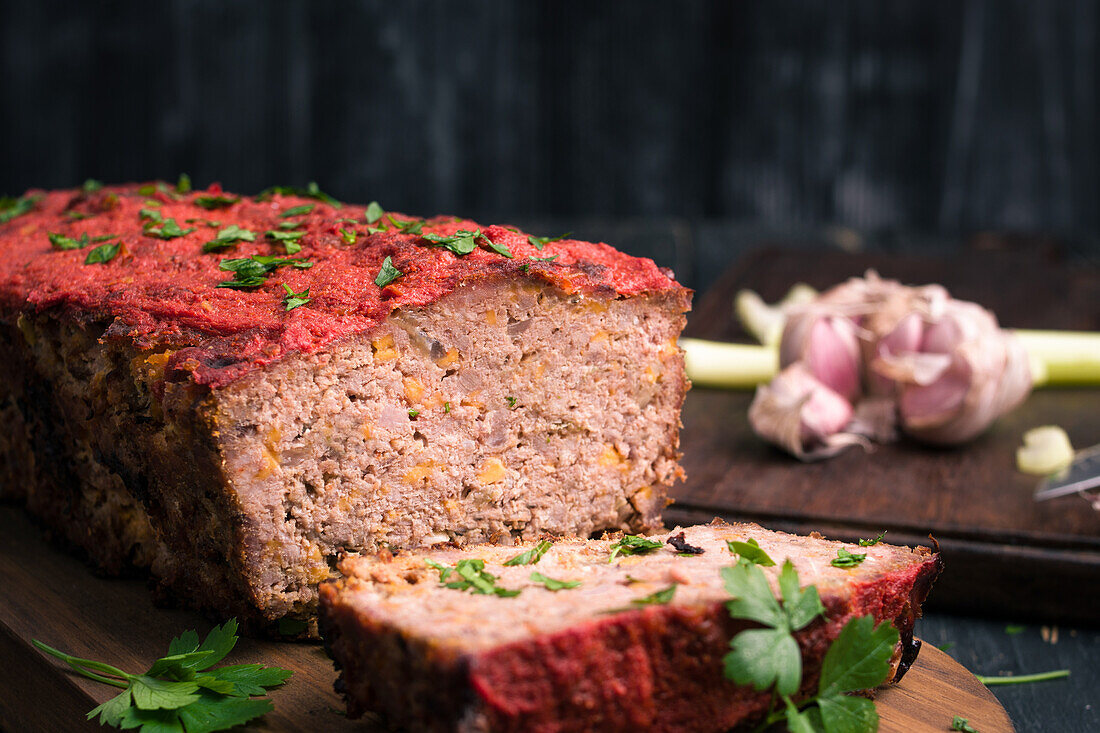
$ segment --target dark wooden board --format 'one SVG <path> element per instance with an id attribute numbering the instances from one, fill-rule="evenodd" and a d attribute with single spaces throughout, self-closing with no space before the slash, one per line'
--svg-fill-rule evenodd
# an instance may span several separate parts
<path id="1" fill-rule="evenodd" d="M 665 514 L 669 522 L 688 523 L 719 516 L 758 521 L 772 528 L 803 532 L 817 530 L 838 538 L 868 537 L 889 529 L 888 542 L 925 544 L 931 532 L 942 546 L 947 568 L 931 597 L 931 607 L 1062 621 L 1100 622 L 1100 515 L 1077 495 L 1036 504 L 1032 498 L 1037 480 L 1015 471 L 1015 451 L 1026 428 L 1053 423 L 1064 427 L 1078 448 L 1100 443 L 1100 390 L 1054 389 L 1036 391 L 1019 409 L 997 421 L 989 432 L 964 448 L 932 449 L 904 441 L 866 453 L 856 448 L 822 463 L 802 464 L 760 441 L 751 431 L 746 416 L 752 393 L 701 389 L 691 391 L 684 407 L 682 444 L 687 481 L 674 490 L 675 503 Z M 873 267 L 885 276 L 916 284 L 941 282 L 957 296 L 991 307 L 1006 327 L 1100 330 L 1100 271 L 1061 264 L 1038 247 L 1018 251 L 993 247 L 965 251 L 950 259 L 828 252 L 765 250 L 752 254 L 720 278 L 699 302 L 689 318 L 688 335 L 718 340 L 747 340 L 732 316 L 732 299 L 739 288 L 754 288 L 768 300 L 776 300 L 799 280 L 822 289 Z"/>
<path id="2" fill-rule="evenodd" d="M 83 721 L 86 712 L 118 691 L 71 673 L 61 664 L 35 649 L 29 641 L 35 638 L 76 655 L 107 661 L 127 670 L 142 669 L 165 651 L 170 640 L 187 627 L 208 631 L 210 623 L 194 612 L 154 607 L 144 580 L 97 578 L 79 559 L 47 544 L 26 515 L 16 507 L 0 506 L 0 619 L 0 730 L 30 733 L 53 731 L 103 731 L 98 725 Z M 876 703 L 883 721 L 882 732 L 912 733 L 946 730 L 954 713 L 966 716 L 984 733 L 1012 731 L 1008 717 L 993 695 L 959 664 L 932 645 L 925 645 L 916 663 L 899 686 L 879 690 Z M 271 694 L 276 709 L 247 729 L 262 731 L 357 731 L 378 730 L 370 722 L 346 720 L 342 703 L 332 690 L 336 672 L 320 645 L 242 639 L 227 663 L 261 662 L 294 670 L 291 681 Z"/>

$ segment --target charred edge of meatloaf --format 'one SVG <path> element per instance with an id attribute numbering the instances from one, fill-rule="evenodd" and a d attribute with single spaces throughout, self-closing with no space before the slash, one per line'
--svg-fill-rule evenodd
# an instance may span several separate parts
<path id="1" fill-rule="evenodd" d="M 669 484 L 680 476 L 678 444 L 679 412 L 687 385 L 677 341 L 687 304 L 683 293 L 627 298 L 568 295 L 554 288 L 500 280 L 460 288 L 428 307 L 396 312 L 374 333 L 338 344 L 324 353 L 287 359 L 216 392 L 216 426 L 228 481 L 242 510 L 247 577 L 267 618 L 316 613 L 317 583 L 333 576 L 341 552 L 413 547 L 447 541 L 461 544 L 540 536 L 544 533 L 586 535 L 608 529 L 640 532 L 658 530 Z"/>
<path id="2" fill-rule="evenodd" d="M 620 729 L 720 731 L 741 730 L 758 722 L 772 704 L 770 692 L 735 685 L 724 677 L 723 660 L 732 637 L 753 624 L 731 618 L 723 602 L 695 606 L 655 606 L 616 615 L 593 618 L 556 633 L 534 637 L 476 652 L 445 653 L 365 614 L 354 600 L 359 578 L 350 578 L 323 585 L 321 615 L 326 641 L 340 673 L 337 689 L 347 699 L 350 718 L 370 711 L 395 724 L 431 731 L 518 731 L 544 728 L 565 731 Z M 803 679 L 796 700 L 810 696 L 817 686 L 821 663 L 830 645 L 850 618 L 871 614 L 879 624 L 909 613 L 912 602 L 926 593 L 940 566 L 938 557 L 919 565 L 895 570 L 848 595 L 826 594 L 822 599 L 826 616 L 795 634 L 803 659 Z M 508 623 L 506 617 L 488 622 Z"/>
<path id="3" fill-rule="evenodd" d="M 161 585 L 162 596 L 175 596 L 223 618 L 239 613 L 246 622 L 252 605 L 248 587 L 241 582 L 240 559 L 235 557 L 237 513 L 224 492 L 220 460 L 208 426 L 203 424 L 202 397 L 177 387 L 161 401 L 153 395 L 151 385 L 159 379 L 167 353 L 142 352 L 119 342 L 100 341 L 104 325 L 78 324 L 45 314 L 3 323 L 1 349 L 9 357 L 2 362 L 3 412 L 14 416 L 17 427 L 0 442 L 6 472 L 4 486 L 17 482 L 18 492 L 11 492 L 56 535 L 81 549 L 103 572 L 114 574 L 151 569 Z M 177 561 L 170 554 L 182 545 L 188 547 L 188 561 L 202 566 L 206 574 L 200 578 L 172 572 Z"/>

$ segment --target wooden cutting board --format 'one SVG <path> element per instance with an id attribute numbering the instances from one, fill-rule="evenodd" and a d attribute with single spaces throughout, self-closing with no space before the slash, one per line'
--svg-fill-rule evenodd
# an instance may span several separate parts
<path id="1" fill-rule="evenodd" d="M 1100 390 L 1052 389 L 1037 391 L 1017 410 L 997 421 L 988 433 L 965 447 L 935 450 L 904 441 L 867 453 L 857 448 L 821 463 L 802 464 L 759 440 L 751 431 L 746 418 L 751 392 L 696 389 L 689 393 L 683 412 L 682 451 L 687 480 L 672 491 L 677 502 L 665 512 L 667 523 L 694 523 L 716 517 L 757 521 L 770 528 L 805 533 L 816 529 L 831 537 L 852 540 L 888 530 L 887 541 L 899 544 L 928 543 L 929 532 L 939 541 L 947 565 L 930 598 L 929 607 L 1049 621 L 1100 622 L 1100 514 L 1077 495 L 1036 504 L 1032 498 L 1037 480 L 1015 471 L 1015 451 L 1025 430 L 1042 424 L 1061 424 L 1078 448 L 1100 443 Z M 1100 331 L 1100 270 L 1060 263 L 1039 246 L 1016 250 L 997 240 L 987 240 L 988 246 L 965 251 L 949 259 L 763 249 L 733 266 L 695 305 L 686 335 L 714 340 L 749 341 L 731 314 L 734 295 L 741 287 L 754 289 L 770 302 L 780 299 L 791 285 L 801 281 L 822 289 L 874 267 L 883 276 L 914 284 L 942 283 L 956 296 L 994 309 L 1003 326 Z"/>
<path id="2" fill-rule="evenodd" d="M 25 514 L 14 506 L 0 506 L 0 651 L 0 730 L 24 733 L 109 730 L 84 720 L 86 712 L 115 694 L 117 690 L 68 672 L 64 666 L 31 646 L 32 638 L 78 656 L 106 661 L 126 670 L 142 669 L 164 653 L 171 638 L 192 627 L 205 634 L 211 624 L 194 612 L 154 607 L 144 580 L 97 578 L 80 560 L 47 544 Z M 884 733 L 916 733 L 947 730 L 954 715 L 963 715 L 982 733 L 1002 733 L 1014 730 L 1002 706 L 976 678 L 943 652 L 926 643 L 912 669 L 898 686 L 879 690 L 876 701 Z M 295 672 L 290 682 L 270 694 L 276 708 L 246 730 L 330 732 L 382 730 L 368 721 L 350 721 L 343 715 L 343 703 L 333 691 L 334 669 L 320 645 L 242 639 L 226 662 L 277 665 Z"/>

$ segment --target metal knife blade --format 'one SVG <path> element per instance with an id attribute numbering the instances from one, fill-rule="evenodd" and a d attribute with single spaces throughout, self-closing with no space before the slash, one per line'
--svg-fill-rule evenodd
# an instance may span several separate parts
<path id="1" fill-rule="evenodd" d="M 1072 494 L 1088 489 L 1100 487 L 1100 444 L 1077 453 L 1073 462 L 1067 469 L 1040 482 L 1034 497 L 1035 501 L 1042 501 Z"/>

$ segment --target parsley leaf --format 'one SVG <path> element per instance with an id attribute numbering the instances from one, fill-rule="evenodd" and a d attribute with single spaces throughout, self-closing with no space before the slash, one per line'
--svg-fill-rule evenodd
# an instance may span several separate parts
<path id="1" fill-rule="evenodd" d="M 393 265 L 391 256 L 386 256 L 383 262 L 378 274 L 375 279 L 375 284 L 379 287 L 385 287 L 404 274 Z"/>
<path id="2" fill-rule="evenodd" d="M 305 198 L 310 198 L 321 201 L 337 209 L 342 208 L 342 203 L 336 199 L 320 190 L 317 182 L 309 182 L 305 188 L 286 186 L 273 186 L 264 190 L 254 198 L 258 201 L 263 201 L 269 199 L 272 194 L 289 195 L 299 196 Z"/>
<path id="3" fill-rule="evenodd" d="M 143 733 L 186 730 L 192 733 L 225 730 L 242 724 L 271 710 L 273 706 L 269 699 L 251 699 L 284 683 L 293 674 L 288 670 L 254 664 L 233 665 L 215 669 L 208 669 L 223 659 L 236 644 L 237 621 L 231 620 L 222 626 L 213 628 L 201 645 L 194 630 L 185 632 L 171 642 L 168 656 L 158 659 L 145 674 L 131 674 L 105 663 L 74 657 L 34 640 L 37 648 L 69 664 L 79 673 L 94 680 L 123 688 L 121 693 L 87 713 L 88 720 L 98 717 L 100 724 L 129 729 L 140 728 Z"/>
<path id="4" fill-rule="evenodd" d="M 626 535 L 619 540 L 611 545 L 612 550 L 609 558 L 609 562 L 613 561 L 618 555 L 628 556 L 633 555 L 648 554 L 657 550 L 663 547 L 663 543 L 638 536 L 630 535 Z"/>
<path id="5" fill-rule="evenodd" d="M 120 243 L 115 243 L 111 244 L 102 244 L 90 250 L 85 260 L 84 264 L 104 264 L 110 261 L 116 257 L 120 248 Z"/>
<path id="6" fill-rule="evenodd" d="M 8 197 L 0 198 L 0 224 L 6 223 L 33 210 L 35 203 L 42 197 L 39 195 L 32 195 L 15 199 Z"/>
<path id="7" fill-rule="evenodd" d="M 237 197 L 233 197 L 220 195 L 200 195 L 193 198 L 193 203 L 205 209 L 210 210 L 227 208 L 241 200 Z"/>
<path id="8" fill-rule="evenodd" d="M 420 235 L 422 230 L 423 220 L 417 219 L 412 219 L 404 221 L 397 221 L 391 214 L 387 218 L 396 229 L 402 233 L 412 235 Z"/>
<path id="9" fill-rule="evenodd" d="M 583 581 L 563 581 L 548 577 L 536 571 L 531 573 L 530 579 L 536 582 L 541 583 L 549 590 L 554 592 L 562 590 L 575 588 L 581 585 Z"/>
<path id="10" fill-rule="evenodd" d="M 159 227 L 148 223 L 143 230 L 146 235 L 168 240 L 184 236 L 197 230 L 193 227 L 185 229 L 180 227 L 173 217 L 163 220 Z M 150 211 L 143 208 L 142 212 Z M 160 216 L 158 212 L 157 216 L 159 221 Z"/>
<path id="11" fill-rule="evenodd" d="M 528 242 L 541 251 L 546 244 L 553 242 L 560 241 L 572 235 L 572 232 L 568 232 L 564 234 L 554 237 L 545 237 L 527 236 Z"/>
<path id="12" fill-rule="evenodd" d="M 297 230 L 283 231 L 269 230 L 264 234 L 268 238 L 283 243 L 287 254 L 295 254 L 301 251 L 301 244 L 299 240 L 306 234 L 306 230 Z"/>
<path id="13" fill-rule="evenodd" d="M 465 558 L 459 561 L 453 569 L 426 558 L 425 563 L 440 571 L 440 581 L 448 588 L 463 591 L 468 590 L 475 594 L 489 595 L 494 594 L 501 597 L 513 597 L 520 594 L 521 589 L 509 590 L 496 586 L 497 577 L 484 570 L 485 565 L 484 560 L 477 558 Z M 457 574 L 462 579 L 449 582 L 445 580 L 453 574 Z"/>
<path id="14" fill-rule="evenodd" d="M 90 178 L 85 180 L 81 187 L 82 192 L 85 194 L 90 194 L 98 191 L 103 188 L 103 183 L 95 179 Z"/>
<path id="15" fill-rule="evenodd" d="M 234 224 L 221 229 L 217 234 L 215 238 L 207 242 L 203 245 L 202 252 L 207 253 L 224 250 L 230 247 L 235 243 L 239 241 L 255 241 L 255 233 L 250 230 L 242 228 Z"/>
<path id="16" fill-rule="evenodd" d="M 807 625 L 824 611 L 815 586 L 800 589 L 797 571 L 788 559 L 778 575 L 783 604 L 775 597 L 764 573 L 758 566 L 743 558 L 735 566 L 723 568 L 721 573 L 726 589 L 735 598 L 726 604 L 732 618 L 754 621 L 768 628 L 746 630 L 736 635 L 730 642 L 732 651 L 724 657 L 726 677 L 740 684 L 752 684 L 758 692 L 774 685 L 778 695 L 792 695 L 798 690 L 802 674 L 801 653 L 792 634 Z"/>
<path id="17" fill-rule="evenodd" d="M 47 236 L 51 246 L 55 249 L 64 251 L 82 248 L 90 243 L 90 240 L 87 233 L 83 234 L 80 239 L 74 239 L 58 233 L 52 233 L 48 232 Z"/>
<path id="18" fill-rule="evenodd" d="M 632 599 L 631 603 L 635 605 L 665 605 L 671 602 L 679 585 L 675 583 L 667 587 L 642 598 Z"/>
<path id="19" fill-rule="evenodd" d="M 552 544 L 549 540 L 541 540 L 535 546 L 528 550 L 512 557 L 502 564 L 506 566 L 520 566 L 534 564 L 538 563 L 541 558 L 551 548 Z"/>
<path id="20" fill-rule="evenodd" d="M 164 221 L 162 214 L 154 208 L 143 208 L 139 210 L 139 218 L 143 220 L 148 220 L 160 225 Z M 149 202 L 150 204 L 154 203 L 159 206 L 159 202 Z"/>
<path id="21" fill-rule="evenodd" d="M 866 558 L 867 554 L 852 553 L 842 547 L 838 549 L 837 557 L 830 560 L 830 565 L 840 568 L 850 568 L 855 567 L 862 563 Z"/>
<path id="22" fill-rule="evenodd" d="M 383 209 L 377 201 L 371 201 L 367 207 L 365 213 L 365 221 L 368 225 L 372 225 L 379 221 L 385 213 Z"/>
<path id="23" fill-rule="evenodd" d="M 506 245 L 493 242 L 487 235 L 483 234 L 480 237 L 485 240 L 491 249 L 506 258 L 513 259 L 514 257 L 507 247 Z"/>
<path id="24" fill-rule="evenodd" d="M 357 241 L 358 233 L 353 229 L 338 228 L 338 232 L 345 243 L 353 246 Z"/>
<path id="25" fill-rule="evenodd" d="M 860 539 L 858 543 L 860 547 L 867 547 L 876 545 L 882 542 L 887 531 L 885 530 L 873 539 Z"/>
<path id="26" fill-rule="evenodd" d="M 734 541 L 727 541 L 727 546 L 730 552 L 736 554 L 754 564 L 768 567 L 775 566 L 775 562 L 765 551 L 761 549 L 758 543 L 755 539 L 751 538 L 746 542 Z"/>
<path id="27" fill-rule="evenodd" d="M 238 289 L 245 289 L 257 287 L 263 284 L 268 276 L 279 267 L 286 266 L 291 266 L 297 269 L 309 269 L 315 264 L 304 259 L 286 258 L 271 256 L 256 255 L 249 258 L 225 259 L 219 265 L 219 269 L 231 272 L 235 275 L 233 279 L 221 282 L 215 287 L 222 287 Z"/>
<path id="28" fill-rule="evenodd" d="M 178 193 L 183 194 L 190 193 L 192 189 L 192 184 L 189 175 L 185 173 L 181 173 L 178 178 L 176 189 Z"/>
<path id="29" fill-rule="evenodd" d="M 309 296 L 309 290 L 308 286 L 303 292 L 296 293 L 285 283 L 280 283 L 286 292 L 284 300 L 285 310 L 289 312 L 294 309 L 304 305 L 308 303 L 312 300 Z"/>
<path id="30" fill-rule="evenodd" d="M 285 218 L 303 215 L 310 213 L 315 208 L 315 204 L 304 204 L 296 206 L 290 208 L 280 214 L 280 218 Z"/>
<path id="31" fill-rule="evenodd" d="M 558 258 L 560 255 L 555 254 L 555 255 L 544 257 L 529 256 L 529 259 L 533 261 L 551 262 Z"/>
<path id="32" fill-rule="evenodd" d="M 950 730 L 954 731 L 958 731 L 962 733 L 979 733 L 979 731 L 971 726 L 968 719 L 957 715 L 953 716 Z"/>

